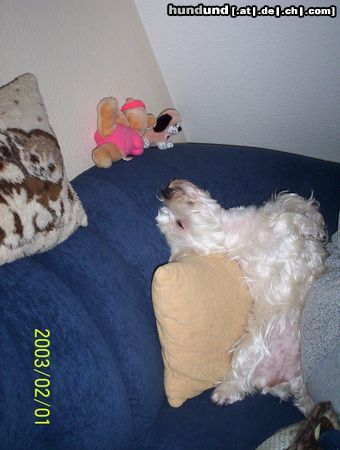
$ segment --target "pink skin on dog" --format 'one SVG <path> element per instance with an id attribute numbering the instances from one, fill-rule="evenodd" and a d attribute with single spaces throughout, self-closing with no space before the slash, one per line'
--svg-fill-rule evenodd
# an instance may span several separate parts
<path id="1" fill-rule="evenodd" d="M 272 331 L 270 338 L 269 350 L 269 354 L 259 366 L 255 370 L 255 375 L 260 377 L 264 380 L 266 385 L 273 386 L 283 382 L 288 382 L 299 375 L 299 367 L 297 363 L 300 357 L 299 330 L 298 324 L 291 324 L 286 321 L 284 330 L 280 331 L 280 327 L 276 324 Z"/>
<path id="2" fill-rule="evenodd" d="M 98 146 L 108 143 L 112 143 L 122 150 L 125 156 L 132 155 L 137 156 L 141 155 L 144 151 L 144 143 L 143 139 L 138 132 L 131 128 L 129 128 L 119 124 L 116 124 L 114 131 L 110 135 L 106 136 L 102 136 L 97 130 L 94 135 L 94 138 L 97 145 Z"/>

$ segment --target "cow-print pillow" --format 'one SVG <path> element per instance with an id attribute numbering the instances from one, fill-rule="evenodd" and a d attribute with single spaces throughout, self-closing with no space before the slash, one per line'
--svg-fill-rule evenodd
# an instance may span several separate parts
<path id="1" fill-rule="evenodd" d="M 47 250 L 66 239 L 79 225 L 86 226 L 87 222 L 87 217 L 79 199 L 66 177 L 62 157 L 58 143 L 54 135 L 43 130 L 36 129 L 29 131 L 17 128 L 9 128 L 0 130 L 0 265 L 24 256 Z"/>

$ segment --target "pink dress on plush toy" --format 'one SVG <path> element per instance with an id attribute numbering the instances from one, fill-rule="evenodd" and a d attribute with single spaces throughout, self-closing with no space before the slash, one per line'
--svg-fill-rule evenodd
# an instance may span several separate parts
<path id="1" fill-rule="evenodd" d="M 131 128 L 129 128 L 119 124 L 116 124 L 114 131 L 110 135 L 106 136 L 102 136 L 97 130 L 94 135 L 94 139 L 97 145 L 98 146 L 107 143 L 111 143 L 116 145 L 123 152 L 125 157 L 129 155 L 133 155 L 137 156 L 141 155 L 144 151 L 144 143 L 143 139 L 138 132 Z"/>

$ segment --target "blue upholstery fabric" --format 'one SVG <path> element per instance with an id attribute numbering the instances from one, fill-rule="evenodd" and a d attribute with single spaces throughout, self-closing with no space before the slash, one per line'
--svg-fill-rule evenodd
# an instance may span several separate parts
<path id="1" fill-rule="evenodd" d="M 322 449 L 325 450 L 339 450 L 340 446 L 340 430 L 330 430 L 321 435 L 320 440 L 319 442 Z"/>
<path id="2" fill-rule="evenodd" d="M 177 145 L 171 150 L 147 149 L 144 155 L 129 162 L 121 161 L 108 170 L 91 168 L 72 182 L 88 214 L 89 226 L 79 230 L 65 242 L 47 253 L 33 256 L 0 267 L 0 437 L 0 449 L 68 450 L 145 449 L 184 449 L 229 448 L 250 450 L 279 428 L 301 419 L 301 414 L 289 403 L 282 403 L 270 396 L 256 396 L 229 407 L 217 407 L 210 402 L 208 393 L 188 401 L 180 409 L 173 409 L 166 403 L 163 387 L 163 366 L 150 293 L 152 274 L 157 266 L 168 261 L 169 251 L 155 224 L 158 207 L 157 192 L 173 177 L 187 178 L 208 190 L 225 207 L 263 203 L 274 191 L 291 190 L 308 197 L 312 191 L 320 203 L 330 234 L 336 230 L 338 202 L 340 197 L 340 165 L 290 154 L 250 148 L 196 144 Z M 34 328 L 51 329 L 51 398 L 51 426 L 34 426 L 34 379 L 38 376 L 33 370 Z"/>
<path id="3" fill-rule="evenodd" d="M 179 408 L 171 408 L 165 401 L 158 418 L 152 429 L 136 442 L 134 450 L 224 450 L 228 449 L 237 450 L 252 450 L 264 440 L 280 428 L 303 419 L 302 414 L 289 402 L 280 403 L 279 399 L 269 395 L 248 397 L 244 400 L 229 406 L 215 406 L 210 399 L 212 391 L 210 390 L 186 402 Z"/>
<path id="4" fill-rule="evenodd" d="M 111 448 L 112 442 L 117 442 L 117 448 L 130 448 L 132 440 L 132 422 L 127 392 L 115 359 L 108 344 L 103 337 L 99 329 L 72 290 L 54 272 L 54 268 L 39 263 L 34 256 L 1 267 L 1 327 L 0 348 L 1 358 L 0 373 L 1 387 L 0 448 L 11 450 Z M 41 376 L 33 371 L 34 351 L 34 328 L 44 330 L 48 328 L 51 332 L 51 346 L 50 367 L 42 370 L 51 376 L 51 395 L 49 399 L 42 399 L 51 405 L 51 426 L 34 425 L 34 408 L 42 406 L 33 401 L 34 395 L 34 380 Z"/>

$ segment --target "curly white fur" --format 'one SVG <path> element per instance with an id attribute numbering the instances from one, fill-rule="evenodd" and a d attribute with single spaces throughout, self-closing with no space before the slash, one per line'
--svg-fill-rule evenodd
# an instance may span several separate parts
<path id="1" fill-rule="evenodd" d="M 307 415 L 313 406 L 302 379 L 299 340 L 301 311 L 310 285 L 324 270 L 326 236 L 323 217 L 318 211 L 318 204 L 313 198 L 305 199 L 294 193 L 282 193 L 276 196 L 259 208 L 252 206 L 225 210 L 207 193 L 186 180 L 174 180 L 162 192 L 163 207 L 159 211 L 156 221 L 171 249 L 170 262 L 188 254 L 206 255 L 213 253 L 224 253 L 239 262 L 253 299 L 253 305 L 248 321 L 246 333 L 233 349 L 233 358 L 224 379 L 217 386 L 212 396 L 214 403 L 229 404 L 242 399 L 247 394 L 256 391 L 274 394 L 285 400 L 293 394 L 297 407 Z"/>

